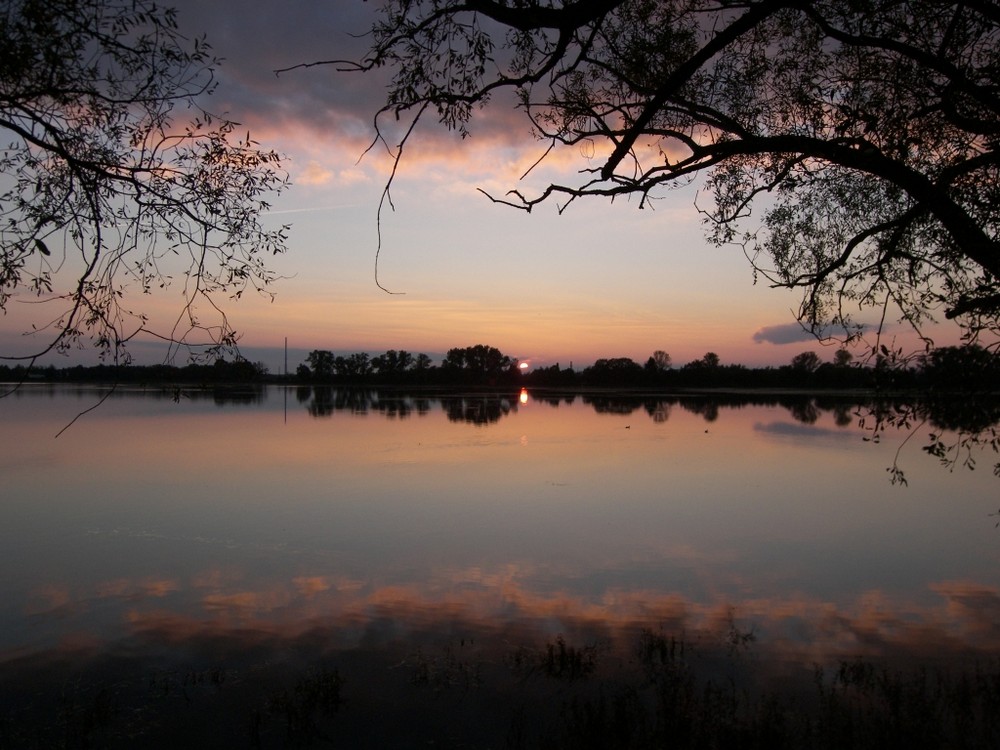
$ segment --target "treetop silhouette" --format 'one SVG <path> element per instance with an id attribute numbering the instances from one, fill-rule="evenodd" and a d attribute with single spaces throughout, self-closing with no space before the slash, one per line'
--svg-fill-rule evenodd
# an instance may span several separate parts
<path id="1" fill-rule="evenodd" d="M 535 195 L 514 191 L 491 199 L 527 210 L 555 199 L 561 210 L 579 198 L 636 196 L 640 207 L 651 206 L 663 190 L 702 178 L 708 199 L 698 199 L 712 242 L 741 246 L 761 280 L 803 292 L 798 318 L 818 335 L 860 336 L 859 314 L 874 311 L 880 320 L 897 317 L 925 336 L 927 322 L 941 316 L 958 320 L 970 342 L 1000 329 L 1000 188 L 997 146 L 1000 133 L 1000 13 L 993 2 L 970 2 L 729 0 L 389 0 L 371 30 L 372 48 L 360 61 L 331 63 L 344 71 L 391 71 L 387 101 L 376 117 L 376 128 L 385 116 L 408 121 L 401 143 L 388 144 L 399 157 L 417 122 L 428 116 L 465 135 L 476 109 L 489 106 L 496 92 L 512 90 L 534 133 L 550 150 L 587 144 L 598 159 L 582 165 L 576 181 L 550 184 Z"/>
<path id="2" fill-rule="evenodd" d="M 34 328 L 41 336 L 36 349 L 27 355 L 7 358 L 34 361 L 47 351 L 92 345 L 107 359 L 127 364 L 129 341 L 141 334 L 165 339 L 173 346 L 187 343 L 229 347 L 238 339 L 222 308 L 224 300 L 250 291 L 264 293 L 275 277 L 266 259 L 285 250 L 286 227 L 266 228 L 261 219 L 269 197 L 287 184 L 278 153 L 261 149 L 238 124 L 205 110 L 202 98 L 214 90 L 216 61 L 203 38 L 188 39 L 178 28 L 175 12 L 145 0 L 10 0 L 0 14 L 0 131 L 5 141 L 0 163 L 0 311 L 15 297 L 39 303 Z M 174 320 L 152 322 L 141 298 L 167 288 L 180 289 L 181 309 Z"/>

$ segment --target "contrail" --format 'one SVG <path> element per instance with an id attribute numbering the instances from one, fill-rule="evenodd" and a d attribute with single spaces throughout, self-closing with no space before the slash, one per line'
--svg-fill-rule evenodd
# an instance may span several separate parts
<path id="1" fill-rule="evenodd" d="M 262 215 L 276 215 L 296 213 L 317 212 L 349 208 L 356 208 L 363 204 L 342 204 L 327 206 L 270 210 L 262 213 Z"/>

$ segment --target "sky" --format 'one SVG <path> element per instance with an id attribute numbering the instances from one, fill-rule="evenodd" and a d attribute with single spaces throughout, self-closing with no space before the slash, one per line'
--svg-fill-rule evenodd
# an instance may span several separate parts
<path id="1" fill-rule="evenodd" d="M 385 77 L 338 72 L 330 65 L 275 74 L 275 70 L 320 60 L 359 58 L 365 49 L 364 33 L 378 4 L 353 0 L 240 0 L 174 0 L 182 31 L 192 36 L 204 34 L 222 61 L 218 88 L 206 106 L 244 125 L 262 146 L 282 152 L 293 185 L 273 202 L 267 222 L 291 224 L 287 253 L 271 263 L 280 276 L 274 300 L 246 298 L 226 309 L 246 356 L 280 373 L 286 339 L 292 371 L 311 349 L 378 352 L 396 348 L 438 357 L 451 348 L 485 343 L 534 366 L 583 367 L 602 357 L 629 357 L 643 363 L 655 350 L 666 350 L 677 366 L 715 351 L 724 364 L 781 365 L 808 348 L 829 361 L 836 347 L 820 345 L 794 321 L 799 295 L 755 282 L 751 266 L 740 250 L 708 244 L 696 205 L 707 200 L 695 184 L 664 194 L 653 209 L 639 209 L 637 201 L 579 200 L 560 214 L 555 203 L 539 206 L 530 214 L 490 202 L 478 189 L 500 196 L 514 187 L 526 193 L 596 162 L 598 155 L 572 149 L 549 159 L 522 181 L 521 177 L 546 146 L 533 138 L 524 115 L 498 101 L 475 118 L 465 141 L 429 119 L 421 124 L 408 147 L 391 191 L 394 210 L 383 211 L 377 277 L 389 294 L 375 284 L 379 200 L 392 166 L 383 149 L 365 152 L 374 135 L 373 117 L 385 96 Z M 23 320 L 15 312 L 0 319 L 0 346 L 9 351 L 22 347 Z M 133 350 L 141 362 L 145 345 L 138 341 Z"/>

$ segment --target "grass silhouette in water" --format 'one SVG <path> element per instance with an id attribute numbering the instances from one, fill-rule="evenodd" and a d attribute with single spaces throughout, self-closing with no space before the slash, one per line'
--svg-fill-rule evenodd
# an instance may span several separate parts
<path id="1" fill-rule="evenodd" d="M 5 688 L 0 716 L 0 748 L 161 747 L 227 745 L 259 748 L 353 746 L 556 749 L 733 748 L 843 750 L 847 748 L 992 748 L 1000 746 L 1000 662 L 981 662 L 965 668 L 894 668 L 878 660 L 850 659 L 787 680 L 764 676 L 773 666 L 757 652 L 753 633 L 730 625 L 728 631 L 691 640 L 646 628 L 624 640 L 610 633 L 561 635 L 535 646 L 514 645 L 507 635 L 494 633 L 428 644 L 400 643 L 376 651 L 348 650 L 315 656 L 300 651 L 301 668 L 280 663 L 281 648 L 252 664 L 142 673 L 141 664 L 117 662 L 92 672 L 92 680 L 21 683 L 23 698 L 17 705 L 7 699 L 12 683 Z"/>

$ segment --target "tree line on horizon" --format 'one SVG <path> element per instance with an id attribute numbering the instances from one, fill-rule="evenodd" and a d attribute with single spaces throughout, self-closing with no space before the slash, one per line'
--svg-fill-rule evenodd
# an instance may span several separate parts
<path id="1" fill-rule="evenodd" d="M 580 370 L 558 364 L 522 371 L 519 361 L 488 345 L 451 349 L 438 366 L 427 355 L 393 349 L 374 357 L 362 352 L 340 357 L 327 350 L 313 350 L 296 372 L 298 382 L 341 384 L 515 386 L 561 388 L 583 387 L 676 388 L 831 388 L 959 390 L 991 392 L 1000 380 L 1000 362 L 994 353 L 978 345 L 939 347 L 912 361 L 903 360 L 902 353 L 883 347 L 871 360 L 857 361 L 849 350 L 837 348 L 830 361 L 823 361 L 815 351 L 804 351 L 794 356 L 786 366 L 753 368 L 740 364 L 723 364 L 718 354 L 710 352 L 677 368 L 666 350 L 655 350 L 643 364 L 627 357 L 603 358 Z"/>
<path id="2" fill-rule="evenodd" d="M 657 349 L 643 364 L 627 357 L 603 358 L 582 369 L 564 368 L 558 363 L 523 371 L 518 360 L 484 344 L 450 349 L 438 365 L 426 354 L 391 349 L 377 356 L 362 352 L 339 356 L 328 350 L 312 350 L 292 377 L 273 375 L 263 363 L 240 359 L 174 366 L 169 364 L 116 366 L 108 365 L 34 368 L 0 365 L 0 379 L 10 382 L 40 381 L 47 382 L 183 383 L 209 385 L 280 382 L 290 380 L 303 384 L 353 386 L 451 386 L 577 388 L 809 388 L 832 389 L 914 389 L 934 392 L 949 391 L 994 392 L 1000 380 L 1000 359 L 991 351 L 978 345 L 939 347 L 909 362 L 886 348 L 870 361 L 857 361 L 847 349 L 837 349 L 829 362 L 811 350 L 795 355 L 787 365 L 753 368 L 740 364 L 724 364 L 714 351 L 676 368 L 667 352 Z"/>

